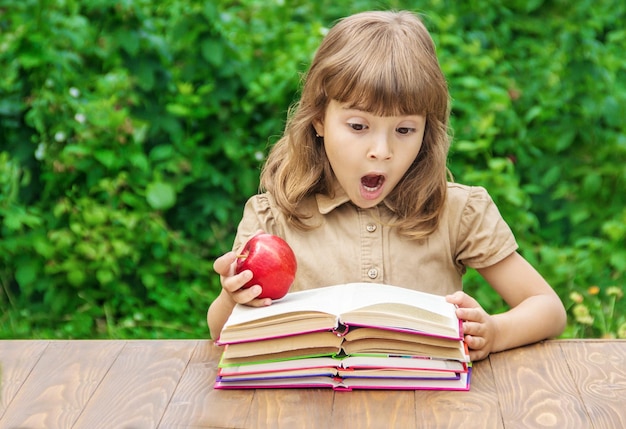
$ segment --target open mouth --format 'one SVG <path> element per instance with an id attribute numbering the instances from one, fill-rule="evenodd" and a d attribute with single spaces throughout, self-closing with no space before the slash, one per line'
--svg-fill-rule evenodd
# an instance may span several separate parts
<path id="1" fill-rule="evenodd" d="M 381 175 L 377 175 L 371 174 L 373 175 L 366 175 L 361 178 L 361 183 L 364 189 L 369 192 L 374 192 L 381 188 L 385 180 L 385 177 Z"/>

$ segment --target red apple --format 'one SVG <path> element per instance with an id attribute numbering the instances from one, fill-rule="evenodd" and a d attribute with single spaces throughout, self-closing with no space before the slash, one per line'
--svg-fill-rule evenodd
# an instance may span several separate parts
<path id="1" fill-rule="evenodd" d="M 252 270 L 253 278 L 242 287 L 247 288 L 259 284 L 262 288 L 262 293 L 256 298 L 264 298 L 268 297 L 274 300 L 284 297 L 287 293 L 294 280 L 297 268 L 297 262 L 293 251 L 286 241 L 277 236 L 265 233 L 259 233 L 251 238 L 244 246 L 236 264 L 236 272 L 239 273 L 245 270 Z"/>

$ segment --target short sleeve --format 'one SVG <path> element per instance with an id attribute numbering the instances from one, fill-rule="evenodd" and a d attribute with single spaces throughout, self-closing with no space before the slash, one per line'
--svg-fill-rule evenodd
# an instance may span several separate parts
<path id="1" fill-rule="evenodd" d="M 469 187 L 466 201 L 462 211 L 458 232 L 456 250 L 456 262 L 461 265 L 479 269 L 494 265 L 517 250 L 518 246 L 512 231 L 501 215 L 497 207 L 485 189 L 481 187 Z"/>
<path id="2" fill-rule="evenodd" d="M 267 193 L 262 193 L 249 198 L 245 205 L 243 215 L 238 227 L 236 236 L 233 245 L 233 250 L 239 250 L 258 230 L 277 235 L 281 235 L 277 230 L 279 225 L 276 220 L 277 209 L 273 207 L 271 195 Z"/>

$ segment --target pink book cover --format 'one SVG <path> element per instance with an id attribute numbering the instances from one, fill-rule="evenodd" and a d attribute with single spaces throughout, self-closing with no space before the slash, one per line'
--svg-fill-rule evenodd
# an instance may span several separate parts
<path id="1" fill-rule="evenodd" d="M 441 360 L 428 357 L 416 356 L 381 355 L 354 355 L 345 357 L 331 356 L 320 356 L 291 359 L 280 361 L 270 361 L 222 367 L 218 365 L 218 376 L 241 376 L 278 373 L 291 370 L 333 368 L 345 370 L 391 369 L 459 373 L 467 372 L 469 367 L 467 362 L 451 360 Z"/>
<path id="2" fill-rule="evenodd" d="M 459 374 L 459 378 L 452 380 L 423 380 L 419 379 L 401 380 L 391 378 L 385 379 L 368 379 L 362 378 L 356 382 L 349 378 L 314 376 L 295 379 L 245 380 L 234 382 L 224 381 L 218 377 L 214 385 L 214 389 L 262 389 L 269 388 L 273 389 L 310 388 L 331 388 L 338 391 L 347 391 L 364 389 L 371 390 L 430 390 L 453 391 L 470 391 L 471 367 L 468 372 Z"/>

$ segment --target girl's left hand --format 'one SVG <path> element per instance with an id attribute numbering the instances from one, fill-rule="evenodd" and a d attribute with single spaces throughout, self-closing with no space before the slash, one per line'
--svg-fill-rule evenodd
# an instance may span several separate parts
<path id="1" fill-rule="evenodd" d="M 447 301 L 458 306 L 456 313 L 457 317 L 463 321 L 463 330 L 465 342 L 468 346 L 471 360 L 476 361 L 486 358 L 493 349 L 496 340 L 497 330 L 497 324 L 493 317 L 486 312 L 475 299 L 461 291 L 459 291 L 445 297 Z"/>

